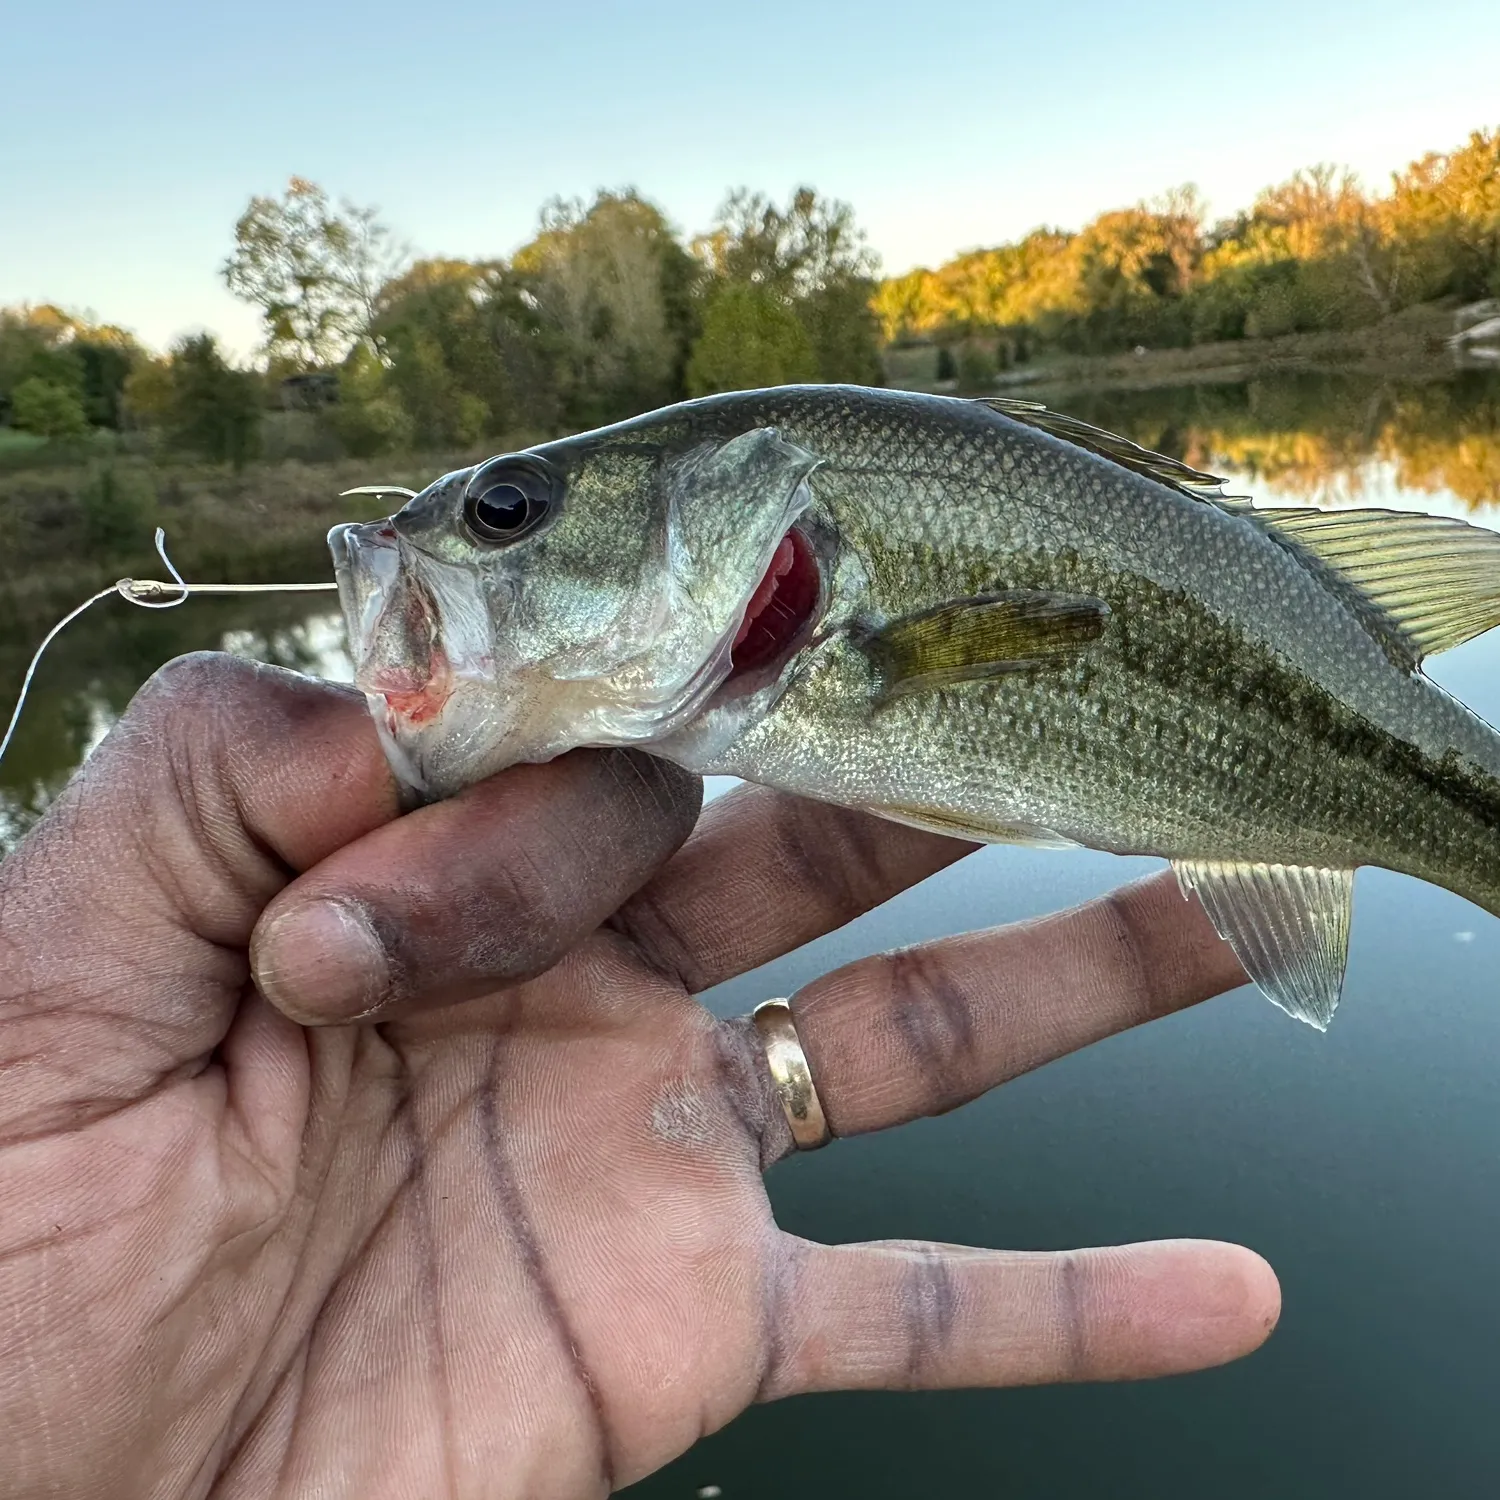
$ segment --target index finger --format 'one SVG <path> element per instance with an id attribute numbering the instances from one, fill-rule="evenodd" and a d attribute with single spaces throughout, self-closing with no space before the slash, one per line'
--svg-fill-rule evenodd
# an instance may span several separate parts
<path id="1" fill-rule="evenodd" d="M 344 847 L 296 880 L 266 907 L 251 947 L 255 976 L 266 997 L 289 1017 L 312 1025 L 385 1018 L 464 1000 L 541 973 L 594 929 L 678 847 L 692 829 L 702 788 L 696 777 L 635 750 L 577 750 L 548 763 L 516 766 L 443 802 L 422 808 Z"/>
<path id="2" fill-rule="evenodd" d="M 919 830 L 846 807 L 814 801 L 764 786 L 747 785 L 709 805 L 687 845 L 610 920 L 656 966 L 695 994 L 766 963 L 850 921 L 978 848 L 976 844 Z"/>

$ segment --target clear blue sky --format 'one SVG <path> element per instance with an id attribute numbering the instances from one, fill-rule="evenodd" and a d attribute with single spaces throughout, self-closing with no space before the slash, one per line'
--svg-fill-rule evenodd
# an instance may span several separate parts
<path id="1" fill-rule="evenodd" d="M 0 36 L 0 303 L 49 300 L 126 325 L 157 346 L 183 331 L 208 326 L 243 351 L 256 340 L 255 315 L 228 297 L 217 277 L 237 215 L 252 192 L 277 192 L 293 172 L 381 211 L 421 253 L 505 254 L 528 237 L 543 199 L 633 183 L 688 232 L 704 227 L 727 186 L 744 183 L 782 195 L 800 181 L 851 201 L 889 270 L 898 271 L 1049 223 L 1075 227 L 1096 212 L 1193 180 L 1221 214 L 1247 203 L 1258 188 L 1318 159 L 1350 164 L 1374 184 L 1422 150 L 1459 144 L 1471 127 L 1500 125 L 1500 4 L 1493 0 L 1266 0 L 1238 6 L 1159 0 L 1035 0 L 1007 3 L 788 0 L 513 4 L 500 0 L 250 1 L 246 4 L 11 0 Z"/>

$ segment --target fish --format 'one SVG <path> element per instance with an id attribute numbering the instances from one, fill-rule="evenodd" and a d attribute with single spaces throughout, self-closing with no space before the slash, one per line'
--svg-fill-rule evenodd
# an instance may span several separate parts
<path id="1" fill-rule="evenodd" d="M 336 527 L 329 540 L 357 670 L 393 769 L 415 798 L 446 797 L 516 762 L 547 760 L 575 747 L 634 745 L 699 773 L 724 773 L 959 838 L 1164 857 L 1264 994 L 1295 1018 L 1326 1029 L 1344 986 L 1355 869 L 1374 864 L 1436 884 L 1500 915 L 1500 735 L 1423 673 L 1423 660 L 1500 624 L 1500 535 L 1455 519 L 1383 510 L 1258 507 L 1205 472 L 1037 403 L 824 384 L 707 396 L 445 474 L 384 521 Z"/>

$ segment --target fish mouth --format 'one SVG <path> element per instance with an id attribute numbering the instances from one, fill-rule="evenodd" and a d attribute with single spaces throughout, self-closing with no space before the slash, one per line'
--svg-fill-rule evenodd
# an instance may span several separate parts
<path id="1" fill-rule="evenodd" d="M 400 784 L 421 798 L 448 790 L 451 778 L 442 742 L 458 701 L 475 687 L 474 643 L 460 639 L 457 648 L 445 638 L 447 621 L 436 590 L 419 573 L 390 520 L 371 523 L 346 523 L 331 530 L 329 538 L 355 671 L 354 684 L 364 692 L 387 759 Z"/>
<path id="2" fill-rule="evenodd" d="M 354 682 L 373 700 L 382 699 L 388 714 L 410 726 L 423 725 L 437 719 L 454 690 L 454 670 L 442 643 L 442 621 L 436 602 L 415 571 L 403 565 L 398 535 L 389 522 L 360 527 L 351 524 L 336 528 L 329 537 L 357 660 Z"/>
<path id="3" fill-rule="evenodd" d="M 723 686 L 734 689 L 750 679 L 766 676 L 768 667 L 778 670 L 804 644 L 819 611 L 822 594 L 822 579 L 817 557 L 809 538 L 794 524 L 781 539 L 764 574 L 749 601 L 731 648 L 731 673 Z"/>

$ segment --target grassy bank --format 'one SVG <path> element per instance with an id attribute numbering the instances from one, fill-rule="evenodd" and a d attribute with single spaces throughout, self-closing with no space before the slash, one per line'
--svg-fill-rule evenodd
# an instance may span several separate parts
<path id="1" fill-rule="evenodd" d="M 1071 355 L 1049 351 L 999 374 L 995 390 L 1124 390 L 1217 381 L 1241 381 L 1262 375 L 1301 372 L 1402 377 L 1406 379 L 1441 379 L 1452 373 L 1453 361 L 1444 342 L 1453 331 L 1451 306 L 1424 303 L 1368 327 L 1342 332 L 1304 332 L 1263 339 L 1246 339 L 1108 355 Z M 936 379 L 939 351 L 935 344 L 888 349 L 887 368 L 891 384 L 910 389 L 952 392 L 956 383 Z"/>
<path id="2" fill-rule="evenodd" d="M 344 460 L 320 464 L 297 461 L 252 465 L 237 473 L 219 467 L 181 463 L 155 464 L 139 457 L 0 474 L 0 525 L 7 543 L 0 551 L 0 643 L 12 648 L 28 640 L 79 599 L 120 576 L 160 577 L 163 571 L 151 545 L 154 527 L 164 527 L 173 559 L 187 578 L 202 581 L 313 581 L 331 576 L 324 536 L 333 523 L 385 514 L 393 506 L 373 497 L 340 497 L 341 490 L 377 481 L 419 488 L 438 474 L 483 455 L 449 453 L 367 461 Z"/>

